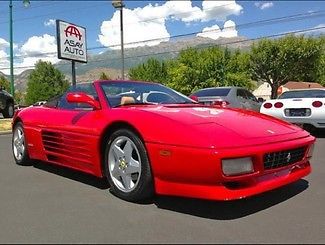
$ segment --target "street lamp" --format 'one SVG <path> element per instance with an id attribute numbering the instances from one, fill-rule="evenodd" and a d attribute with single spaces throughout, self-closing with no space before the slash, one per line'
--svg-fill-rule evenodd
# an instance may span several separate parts
<path id="1" fill-rule="evenodd" d="M 11 93 L 13 97 L 14 95 L 14 79 L 13 62 L 13 26 L 12 9 L 13 7 L 12 0 L 10 0 L 9 5 L 9 20 L 10 38 L 10 75 Z M 30 3 L 30 1 L 28 0 L 23 0 L 23 3 L 25 7 L 28 7 Z"/>
<path id="2" fill-rule="evenodd" d="M 123 32 L 123 7 L 125 7 L 123 0 L 112 0 L 112 3 L 113 7 L 120 10 L 120 22 L 121 40 L 121 52 L 122 68 L 121 72 L 122 78 L 123 81 L 124 79 L 124 49 Z"/>

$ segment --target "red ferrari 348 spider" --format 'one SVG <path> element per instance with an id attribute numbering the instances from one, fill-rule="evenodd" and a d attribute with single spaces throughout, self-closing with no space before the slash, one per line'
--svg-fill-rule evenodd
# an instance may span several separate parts
<path id="1" fill-rule="evenodd" d="M 315 138 L 300 128 L 281 120 L 255 112 L 236 109 L 217 108 L 202 105 L 171 89 L 156 83 L 128 81 L 95 81 L 72 87 L 62 96 L 50 100 L 44 105 L 25 108 L 16 112 L 13 121 L 12 149 L 16 163 L 20 165 L 30 164 L 35 160 L 45 161 L 71 168 L 108 179 L 113 193 L 123 199 L 130 201 L 139 201 L 155 194 L 172 195 L 217 200 L 229 200 L 238 199 L 258 194 L 297 181 L 311 172 L 310 159 L 312 155 Z"/>

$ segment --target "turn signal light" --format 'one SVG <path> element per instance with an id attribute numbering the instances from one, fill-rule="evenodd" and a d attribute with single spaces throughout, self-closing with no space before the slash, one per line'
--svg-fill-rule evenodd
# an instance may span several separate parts
<path id="1" fill-rule="evenodd" d="M 322 106 L 322 102 L 320 101 L 315 101 L 312 103 L 313 107 L 316 107 L 317 108 Z"/>
<path id="2" fill-rule="evenodd" d="M 215 101 L 214 100 L 213 105 L 224 107 L 225 107 L 230 104 L 228 101 L 223 101 L 219 100 L 221 101 Z"/>

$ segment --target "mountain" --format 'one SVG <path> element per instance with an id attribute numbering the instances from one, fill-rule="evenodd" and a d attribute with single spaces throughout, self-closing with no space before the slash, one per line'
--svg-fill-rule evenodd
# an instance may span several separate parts
<path id="1" fill-rule="evenodd" d="M 209 38 L 199 37 L 194 37 L 190 38 L 173 40 L 167 42 L 163 42 L 158 45 L 148 47 L 148 46 L 124 49 L 125 73 L 130 68 L 142 63 L 146 61 L 147 59 L 152 57 L 161 60 L 171 59 L 176 57 L 181 50 L 189 47 L 204 48 L 219 45 L 223 47 L 227 47 L 230 49 L 235 49 L 248 50 L 252 43 L 253 42 L 244 37 L 222 38 L 215 40 Z M 101 72 L 105 72 L 107 74 L 113 79 L 120 78 L 121 60 L 121 54 L 120 50 L 108 50 L 100 54 L 88 54 L 88 63 L 80 63 L 76 62 L 76 78 L 77 82 L 94 80 L 99 78 Z M 27 84 L 27 77 L 32 70 L 27 70 L 15 77 L 16 90 L 25 91 Z M 69 81 L 71 81 L 71 62 L 63 60 L 55 65 L 60 71 L 64 73 Z"/>

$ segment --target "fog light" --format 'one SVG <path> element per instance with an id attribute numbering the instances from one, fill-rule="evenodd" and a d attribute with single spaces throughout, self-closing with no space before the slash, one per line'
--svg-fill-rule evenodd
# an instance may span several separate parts
<path id="1" fill-rule="evenodd" d="M 249 173 L 253 172 L 253 165 L 252 160 L 250 157 L 246 157 L 246 158 L 226 159 L 222 160 L 222 170 L 225 175 L 237 175 Z"/>

